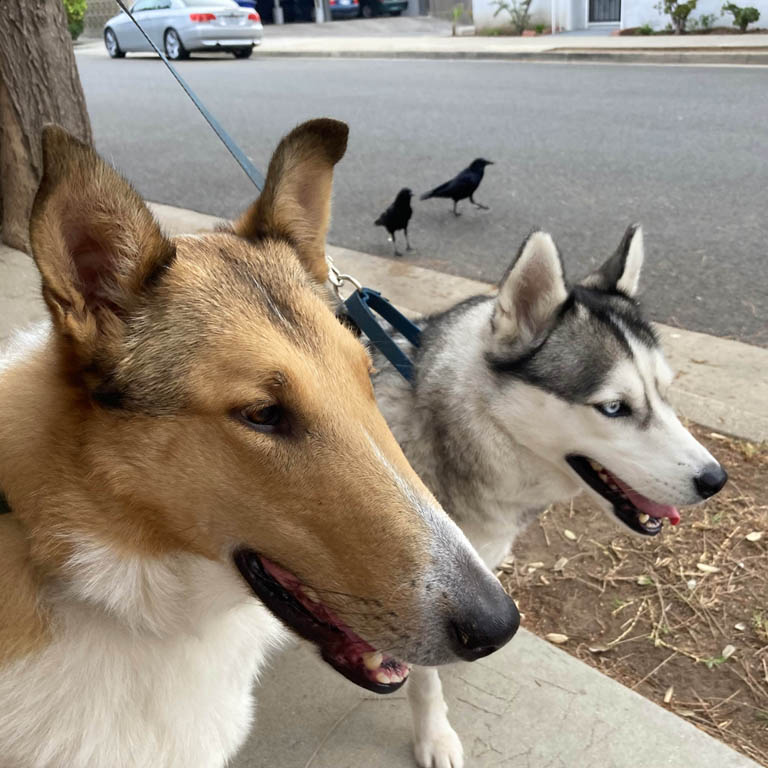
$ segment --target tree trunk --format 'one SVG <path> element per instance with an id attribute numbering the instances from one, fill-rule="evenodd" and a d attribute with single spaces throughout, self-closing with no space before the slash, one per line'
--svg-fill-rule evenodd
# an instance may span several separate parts
<path id="1" fill-rule="evenodd" d="M 0 217 L 0 235 L 7 245 L 28 251 L 28 230 L 31 208 L 40 178 L 42 162 L 40 136 L 43 125 L 50 122 L 57 123 L 82 140 L 92 143 L 91 129 L 67 25 L 66 14 L 61 0 L 2 0 L 2 22 L 0 26 Z"/>

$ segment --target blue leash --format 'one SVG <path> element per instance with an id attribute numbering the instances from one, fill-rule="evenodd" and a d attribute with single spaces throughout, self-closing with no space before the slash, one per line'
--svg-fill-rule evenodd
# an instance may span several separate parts
<path id="1" fill-rule="evenodd" d="M 374 315 L 374 311 L 396 329 L 412 344 L 418 348 L 421 342 L 421 330 L 377 291 L 363 287 L 353 292 L 344 303 L 348 317 L 370 340 L 408 382 L 413 383 L 415 369 L 412 361 L 382 327 Z"/>
<path id="2" fill-rule="evenodd" d="M 421 330 L 377 291 L 357 285 L 355 292 L 344 302 L 348 316 L 361 332 L 365 334 L 407 381 L 412 382 L 414 375 L 414 365 L 382 327 L 374 315 L 374 311 L 388 322 L 416 347 L 420 346 Z M 125 12 L 163 62 L 239 165 L 260 192 L 266 182 L 263 176 L 214 117 L 162 52 L 155 44 L 126 6 L 123 0 L 116 0 L 121 9 Z M 0 514 L 3 505 L 0 501 Z"/>
<path id="3" fill-rule="evenodd" d="M 239 165 L 259 191 L 263 189 L 265 181 L 263 176 L 215 118 L 205 106 L 171 63 L 155 44 L 125 5 L 123 0 L 115 0 L 121 9 L 125 12 L 163 62 L 191 100 Z"/>

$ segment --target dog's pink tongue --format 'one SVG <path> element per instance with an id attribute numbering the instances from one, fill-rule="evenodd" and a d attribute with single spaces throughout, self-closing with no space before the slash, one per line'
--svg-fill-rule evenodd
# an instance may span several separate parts
<path id="1" fill-rule="evenodd" d="M 680 521 L 680 515 L 676 507 L 669 505 L 664 505 L 654 502 L 635 491 L 620 480 L 616 478 L 620 487 L 627 497 L 637 509 L 651 517 L 658 518 L 669 518 L 671 525 L 677 525 Z"/>

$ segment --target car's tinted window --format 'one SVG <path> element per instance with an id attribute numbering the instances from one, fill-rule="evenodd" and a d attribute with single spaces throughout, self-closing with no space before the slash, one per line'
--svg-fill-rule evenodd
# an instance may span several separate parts
<path id="1" fill-rule="evenodd" d="M 239 8 L 240 6 L 233 0 L 183 0 L 184 4 L 189 7 L 211 6 L 233 8 Z"/>
<path id="2" fill-rule="evenodd" d="M 156 8 L 158 4 L 158 0 L 138 0 L 131 9 L 133 13 L 149 10 Z"/>

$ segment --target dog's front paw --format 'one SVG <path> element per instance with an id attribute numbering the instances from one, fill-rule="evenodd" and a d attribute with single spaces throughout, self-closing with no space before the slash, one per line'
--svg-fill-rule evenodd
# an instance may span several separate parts
<path id="1" fill-rule="evenodd" d="M 414 747 L 415 758 L 420 768 L 463 768 L 464 764 L 463 748 L 460 739 L 447 720 L 439 724 L 435 723 L 416 736 Z"/>

